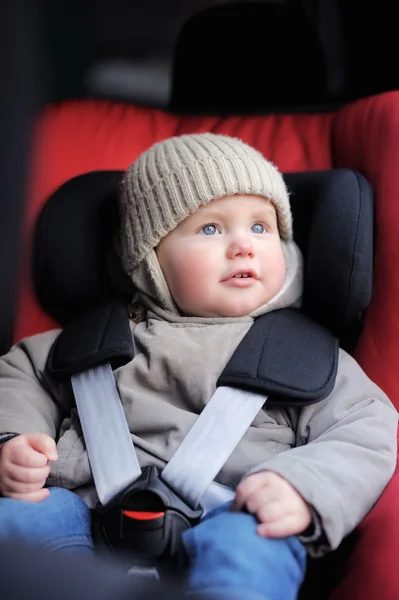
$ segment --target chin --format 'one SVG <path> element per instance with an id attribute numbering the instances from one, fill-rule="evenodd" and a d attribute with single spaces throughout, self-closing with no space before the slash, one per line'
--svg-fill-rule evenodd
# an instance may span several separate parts
<path id="1" fill-rule="evenodd" d="M 226 312 L 224 316 L 239 317 L 244 316 L 248 316 L 255 311 L 264 306 L 274 297 L 269 295 L 256 302 L 244 302 L 240 304 L 236 303 L 232 306 L 226 307 Z"/>
<path id="2" fill-rule="evenodd" d="M 211 303 L 200 308 L 196 306 L 184 307 L 180 306 L 180 310 L 187 316 L 195 316 L 209 318 L 229 318 L 249 316 L 254 311 L 268 302 L 269 296 L 259 301 L 249 300 L 245 301 L 241 298 L 239 302 L 235 301 L 221 303 L 215 306 Z"/>
<path id="3" fill-rule="evenodd" d="M 261 306 L 257 304 L 251 304 L 249 305 L 243 305 L 237 306 L 237 305 L 226 307 L 219 311 L 219 316 L 228 317 L 240 317 L 247 316 Z"/>

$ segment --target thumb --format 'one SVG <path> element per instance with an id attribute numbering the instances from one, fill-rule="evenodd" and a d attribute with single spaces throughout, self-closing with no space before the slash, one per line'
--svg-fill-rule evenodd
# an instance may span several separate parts
<path id="1" fill-rule="evenodd" d="M 51 437 L 46 434 L 40 433 L 32 433 L 26 435 L 27 442 L 31 448 L 45 455 L 48 461 L 52 462 L 57 460 L 58 456 L 56 448 L 56 443 Z"/>

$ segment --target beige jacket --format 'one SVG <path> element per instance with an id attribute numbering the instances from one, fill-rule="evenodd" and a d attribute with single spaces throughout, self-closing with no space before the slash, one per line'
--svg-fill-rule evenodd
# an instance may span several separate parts
<path id="1" fill-rule="evenodd" d="M 352 358 L 341 349 L 337 380 L 332 394 L 323 401 L 301 409 L 281 409 L 273 408 L 261 410 L 239 444 L 218 475 L 216 480 L 234 488 L 245 474 L 264 469 L 278 473 L 291 483 L 319 514 L 328 540 L 328 547 L 314 549 L 314 555 L 337 547 L 344 536 L 356 526 L 375 503 L 394 472 L 396 461 L 396 441 L 397 413 L 384 393 L 372 383 Z M 133 333 L 135 356 L 131 362 L 114 373 L 141 466 L 153 464 L 163 468 L 214 391 L 217 379 L 233 350 L 245 334 L 252 322 L 246 317 L 228 320 L 211 325 L 199 322 L 170 322 L 150 313 L 148 321 L 138 324 Z M 90 468 L 70 385 L 57 383 L 45 375 L 45 364 L 50 347 L 59 332 L 52 331 L 23 340 L 0 360 L 0 432 L 25 433 L 35 431 L 44 432 L 57 440 L 59 459 L 52 467 L 49 484 L 74 489 L 92 482 Z"/>

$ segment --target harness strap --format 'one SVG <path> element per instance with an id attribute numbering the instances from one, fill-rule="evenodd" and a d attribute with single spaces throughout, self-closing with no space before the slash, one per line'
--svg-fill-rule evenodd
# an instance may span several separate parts
<path id="1" fill-rule="evenodd" d="M 266 401 L 265 396 L 247 391 L 222 386 L 218 388 L 193 425 L 162 472 L 160 477 L 193 508 L 197 507 L 203 495 L 207 491 L 213 480 L 231 454 Z"/>
<path id="2" fill-rule="evenodd" d="M 102 505 L 106 505 L 112 498 L 140 476 L 141 470 L 122 407 L 110 364 L 108 363 L 85 370 L 72 376 L 72 385 L 96 489 L 98 497 Z"/>
<path id="3" fill-rule="evenodd" d="M 217 484 L 211 486 L 212 481 L 235 448 L 266 400 L 262 395 L 227 387 L 220 387 L 216 391 L 161 474 L 161 479 L 181 497 L 191 508 L 196 508 L 204 494 L 207 507 L 219 504 L 232 497 L 231 490 Z M 141 475 L 141 471 L 110 365 L 106 364 L 91 368 L 72 376 L 72 384 L 98 498 L 103 506 L 109 503 L 113 498 Z"/>

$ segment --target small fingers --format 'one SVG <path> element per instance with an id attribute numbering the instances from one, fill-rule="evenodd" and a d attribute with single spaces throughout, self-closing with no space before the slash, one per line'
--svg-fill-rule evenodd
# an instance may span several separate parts
<path id="1" fill-rule="evenodd" d="M 34 492 L 26 493 L 18 493 L 16 492 L 6 493 L 2 494 L 6 497 L 11 498 L 18 500 L 36 503 L 40 502 L 48 497 L 50 493 L 47 488 L 43 488 Z"/>
<path id="2" fill-rule="evenodd" d="M 57 456 L 56 444 L 54 440 L 46 434 L 42 433 L 31 433 L 25 435 L 28 445 L 34 450 L 44 455 L 48 461 L 56 461 L 58 457 Z"/>
<path id="3" fill-rule="evenodd" d="M 248 507 L 249 512 L 258 518 L 259 523 L 270 523 L 283 518 L 289 514 L 288 508 L 284 504 L 283 502 L 275 500 L 270 502 L 257 504 L 256 508 L 257 509 L 253 511 Z M 250 501 L 247 503 L 250 504 Z"/>
<path id="4" fill-rule="evenodd" d="M 2 486 L 2 494 L 9 497 L 11 493 L 12 494 L 29 494 L 41 490 L 44 486 L 46 482 L 46 478 L 33 483 L 19 482 L 4 476 Z"/>
<path id="5" fill-rule="evenodd" d="M 266 477 L 267 473 L 263 472 L 248 477 L 241 481 L 237 487 L 235 497 L 232 504 L 231 509 L 233 511 L 240 511 L 246 506 L 249 499 L 251 497 L 257 492 L 262 489 L 266 489 L 268 482 Z"/>
<path id="6" fill-rule="evenodd" d="M 288 514 L 271 521 L 262 523 L 257 527 L 257 533 L 263 537 L 274 538 L 289 537 L 287 536 L 296 535 L 302 532 L 305 528 L 301 520 L 297 515 L 292 514 Z"/>
<path id="7" fill-rule="evenodd" d="M 17 483 L 34 484 L 46 480 L 50 472 L 50 467 L 46 464 L 45 466 L 37 468 L 29 468 L 17 465 L 12 465 L 12 468 L 6 474 L 9 480 Z"/>
<path id="8" fill-rule="evenodd" d="M 262 520 L 261 516 L 265 510 L 266 513 L 270 504 L 276 505 L 274 509 L 278 506 L 282 512 L 286 510 L 286 503 L 283 498 L 278 494 L 278 490 L 270 486 L 266 486 L 259 489 L 246 500 L 246 508 L 250 513 L 258 516 L 259 520 Z"/>
<path id="9" fill-rule="evenodd" d="M 37 468 L 44 467 L 48 461 L 46 456 L 42 453 L 37 451 L 31 447 L 25 444 L 17 444 L 12 447 L 10 445 L 10 450 L 4 458 L 15 465 L 22 466 L 28 468 Z"/>

